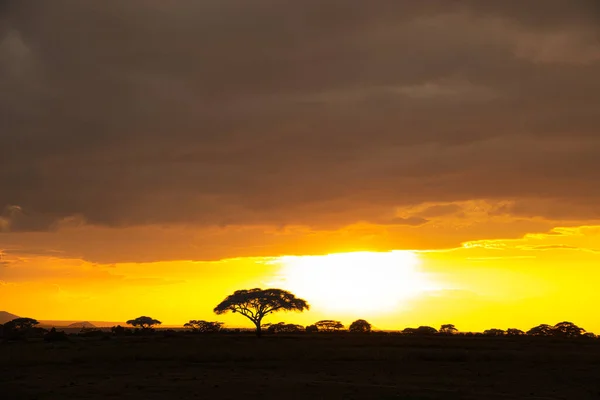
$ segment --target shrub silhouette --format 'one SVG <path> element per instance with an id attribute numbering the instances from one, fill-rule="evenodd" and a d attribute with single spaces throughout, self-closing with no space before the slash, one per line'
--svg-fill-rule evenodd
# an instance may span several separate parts
<path id="1" fill-rule="evenodd" d="M 359 319 L 355 321 L 349 326 L 349 330 L 350 332 L 359 333 L 367 333 L 371 332 L 371 324 L 365 320 L 363 319 Z"/>
<path id="2" fill-rule="evenodd" d="M 122 327 L 121 325 L 119 325 L 111 327 L 111 331 L 113 335 L 118 336 L 129 336 L 133 334 L 133 331 L 129 328 Z"/>
<path id="3" fill-rule="evenodd" d="M 153 326 L 162 324 L 162 322 L 153 318 L 145 316 L 142 316 L 135 319 L 129 320 L 126 323 L 135 327 L 138 328 L 138 327 L 144 330 L 150 330 L 154 327 Z"/>
<path id="4" fill-rule="evenodd" d="M 102 337 L 106 336 L 106 333 L 101 330 L 102 329 L 96 328 L 82 328 L 77 336 L 90 338 L 97 337 Z"/>
<path id="5" fill-rule="evenodd" d="M 504 330 L 500 329 L 492 328 L 493 329 L 485 330 L 483 333 L 483 335 L 487 336 L 496 337 L 501 336 L 505 336 L 506 332 Z"/>
<path id="6" fill-rule="evenodd" d="M 313 325 L 306 326 L 305 330 L 306 330 L 307 333 L 317 333 L 319 330 L 317 326 L 313 324 Z"/>
<path id="7" fill-rule="evenodd" d="M 184 327 L 191 328 L 193 332 L 202 333 L 215 333 L 221 331 L 222 327 L 225 324 L 221 322 L 213 322 L 201 320 L 190 320 L 188 323 L 184 324 Z"/>
<path id="8" fill-rule="evenodd" d="M 425 336 L 429 336 L 437 334 L 438 332 L 435 328 L 428 326 L 421 326 L 417 328 L 406 328 L 401 332 L 404 334 L 414 335 Z"/>
<path id="9" fill-rule="evenodd" d="M 309 305 L 305 300 L 298 298 L 293 294 L 287 291 L 279 289 L 264 289 L 256 288 L 248 290 L 238 290 L 228 297 L 215 307 L 213 311 L 217 314 L 223 314 L 227 312 L 239 313 L 252 321 L 256 328 L 256 334 L 259 338 L 262 332 L 261 327 L 261 321 L 268 314 L 279 311 L 303 311 L 309 309 Z"/>
<path id="10" fill-rule="evenodd" d="M 338 331 L 344 329 L 344 325 L 339 321 L 331 320 L 322 320 L 320 321 L 319 321 L 314 324 L 318 329 L 319 332 L 333 332 Z"/>
<path id="11" fill-rule="evenodd" d="M 297 333 L 304 332 L 305 328 L 301 325 L 291 324 L 282 322 L 275 324 L 266 324 L 263 326 L 267 332 L 272 333 Z"/>
<path id="12" fill-rule="evenodd" d="M 54 327 L 44 335 L 44 341 L 48 342 L 67 341 L 69 340 L 67 334 L 63 331 L 57 331 Z"/>

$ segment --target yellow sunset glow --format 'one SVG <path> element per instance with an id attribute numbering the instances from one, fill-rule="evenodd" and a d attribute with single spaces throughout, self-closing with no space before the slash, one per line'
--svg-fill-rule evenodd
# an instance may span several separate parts
<path id="1" fill-rule="evenodd" d="M 307 299 L 314 306 L 320 309 L 344 314 L 357 312 L 375 314 L 397 311 L 403 307 L 403 302 L 429 291 L 438 289 L 438 285 L 433 280 L 420 270 L 420 260 L 414 252 L 406 251 L 392 251 L 390 252 L 359 252 L 332 254 L 321 256 L 288 256 L 277 259 L 274 263 L 281 265 L 280 275 L 281 285 Z"/>

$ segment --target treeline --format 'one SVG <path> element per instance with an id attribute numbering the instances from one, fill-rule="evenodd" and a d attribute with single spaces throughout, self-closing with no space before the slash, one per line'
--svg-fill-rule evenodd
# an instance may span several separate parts
<path id="1" fill-rule="evenodd" d="M 22 340 L 32 338 L 43 339 L 48 342 L 69 340 L 70 337 L 110 339 L 112 337 L 161 335 L 166 337 L 173 336 L 201 334 L 231 334 L 252 333 L 251 331 L 237 328 L 225 328 L 223 322 L 199 320 L 191 320 L 178 330 L 172 329 L 154 329 L 162 323 L 154 318 L 143 316 L 126 322 L 129 326 L 125 327 L 118 325 L 109 329 L 89 328 L 82 328 L 79 332 L 68 334 L 63 331 L 57 331 L 54 327 L 49 330 L 37 326 L 39 321 L 29 318 L 19 318 L 0 326 L 0 337 L 4 340 Z M 416 328 L 406 328 L 400 331 L 377 331 L 373 333 L 421 337 L 444 336 L 471 337 L 547 337 L 570 338 L 586 338 L 593 339 L 598 337 L 571 322 L 564 321 L 554 325 L 542 324 L 525 331 L 514 328 L 504 330 L 495 328 L 486 330 L 482 332 L 461 332 L 452 324 L 444 324 L 439 329 L 429 326 L 420 326 Z M 342 334 L 367 334 L 373 332 L 371 324 L 363 319 L 358 319 L 346 328 L 340 321 L 332 320 L 322 320 L 307 326 L 283 322 L 275 323 L 269 323 L 262 325 L 263 331 L 268 334 L 329 334 L 333 333 Z"/>
<path id="2" fill-rule="evenodd" d="M 297 297 L 292 293 L 279 289 L 265 289 L 255 288 L 247 290 L 239 290 L 228 296 L 212 310 L 218 315 L 230 312 L 239 314 L 250 320 L 255 326 L 255 333 L 259 337 L 265 332 L 270 334 L 295 333 L 338 333 L 343 332 L 368 334 L 372 331 L 372 325 L 363 319 L 355 320 L 347 329 L 339 320 L 321 320 L 306 327 L 299 325 L 282 322 L 274 324 L 262 324 L 263 318 L 272 313 L 284 311 L 302 312 L 311 308 L 305 300 Z M 576 338 L 580 337 L 595 338 L 596 336 L 571 322 L 564 321 L 553 325 L 544 324 L 536 326 L 525 332 L 515 328 L 503 329 L 492 328 L 480 333 L 466 332 L 462 333 L 452 324 L 444 324 L 438 329 L 428 326 L 422 326 L 415 328 L 407 328 L 398 333 L 403 335 L 422 336 L 448 336 L 452 335 L 496 337 L 513 337 L 524 336 Z M 42 337 L 48 341 L 66 340 L 67 336 L 65 332 L 58 332 L 53 327 L 50 331 L 37 327 L 39 321 L 29 318 L 18 318 L 0 326 L 0 336 L 5 340 L 33 337 Z M 110 334 L 115 336 L 144 335 L 155 334 L 155 327 L 163 324 L 158 320 L 145 315 L 126 322 L 133 328 L 118 326 L 111 327 Z M 238 333 L 242 330 L 225 329 L 221 321 L 191 320 L 182 327 L 191 333 Z M 108 333 L 99 329 L 83 328 L 78 336 L 96 336 L 108 338 Z M 162 335 L 178 335 L 176 330 L 161 330 Z"/>

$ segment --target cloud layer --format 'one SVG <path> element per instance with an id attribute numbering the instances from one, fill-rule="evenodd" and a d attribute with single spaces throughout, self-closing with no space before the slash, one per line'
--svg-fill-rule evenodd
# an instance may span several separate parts
<path id="1" fill-rule="evenodd" d="M 278 225 L 339 226 L 364 221 L 380 224 L 418 225 L 453 209 L 431 208 L 418 215 L 405 215 L 400 211 L 426 203 L 447 204 L 478 199 L 511 203 L 502 212 L 521 217 L 539 216 L 553 220 L 599 220 L 600 179 L 600 20 L 596 1 L 370 1 L 308 0 L 303 2 L 219 0 L 166 2 L 156 1 L 99 2 L 90 0 L 41 2 L 8 0 L 0 11 L 0 231 L 41 231 L 75 221 L 112 226 L 157 224 L 224 225 Z"/>

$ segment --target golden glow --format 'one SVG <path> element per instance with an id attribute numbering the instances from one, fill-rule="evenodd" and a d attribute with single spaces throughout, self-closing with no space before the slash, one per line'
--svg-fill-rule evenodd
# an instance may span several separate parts
<path id="1" fill-rule="evenodd" d="M 425 292 L 438 289 L 427 275 L 420 271 L 420 260 L 414 252 L 406 251 L 392 251 L 390 252 L 361 252 L 332 254 L 321 256 L 288 256 L 277 259 L 274 263 L 281 265 L 280 276 L 280 285 L 306 299 L 316 308 L 345 315 L 360 313 L 371 315 L 396 311 L 402 308 L 406 300 L 417 297 Z"/>

